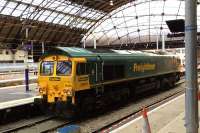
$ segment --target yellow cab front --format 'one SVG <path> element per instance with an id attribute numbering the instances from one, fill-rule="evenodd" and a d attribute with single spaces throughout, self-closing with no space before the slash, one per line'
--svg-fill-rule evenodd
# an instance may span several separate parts
<path id="1" fill-rule="evenodd" d="M 75 75 L 75 71 L 73 71 L 75 66 L 74 62 L 70 60 L 70 58 L 60 55 L 56 55 L 58 56 L 50 56 L 43 58 L 40 62 L 38 79 L 39 91 L 40 95 L 42 95 L 44 99 L 45 98 L 46 98 L 48 103 L 52 103 L 58 101 L 67 101 L 67 99 L 73 97 L 73 75 Z"/>

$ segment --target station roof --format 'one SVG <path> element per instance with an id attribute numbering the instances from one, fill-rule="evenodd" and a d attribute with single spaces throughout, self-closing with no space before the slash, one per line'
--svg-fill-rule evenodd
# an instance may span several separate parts
<path id="1" fill-rule="evenodd" d="M 118 8 L 110 13 L 105 17 L 99 21 L 97 23 L 93 28 L 92 32 L 88 32 L 87 40 L 87 44 L 93 45 L 93 41 L 94 35 L 99 45 L 111 45 L 116 44 L 125 45 L 132 44 L 132 48 L 136 44 L 144 44 L 145 41 L 148 47 L 149 42 L 154 42 L 158 41 L 162 41 L 162 35 L 164 34 L 166 41 L 175 41 L 184 40 L 184 30 L 185 8 L 185 1 L 181 0 L 138 0 L 129 3 Z M 200 31 L 200 7 L 197 1 L 197 28 L 198 34 Z"/>
<path id="2" fill-rule="evenodd" d="M 83 34 L 86 34 L 89 30 L 94 25 L 103 17 L 112 11 L 116 9 L 121 6 L 126 4 L 133 0 L 112 0 L 115 4 L 112 6 L 110 6 L 109 1 L 99 0 L 0 0 L 0 42 L 11 43 L 16 43 L 20 42 L 25 39 L 42 42 L 48 43 L 63 44 L 61 45 L 79 44 L 81 40 Z M 28 34 L 26 39 L 26 29 L 28 29 Z"/>
<path id="3" fill-rule="evenodd" d="M 171 20 L 184 19 L 184 0 L 106 0 L 0 0 L 0 43 L 11 44 L 19 44 L 23 41 L 33 41 L 40 44 L 41 42 L 63 46 L 79 46 L 83 43 L 84 39 L 88 45 L 92 45 L 93 39 L 97 39 L 97 45 L 124 44 L 133 44 L 148 41 L 155 41 L 155 36 L 160 35 L 164 32 L 166 36 L 170 32 L 166 24 L 166 20 Z M 199 29 L 199 19 L 198 17 L 198 31 Z M 198 14 L 200 11 L 198 5 Z"/>

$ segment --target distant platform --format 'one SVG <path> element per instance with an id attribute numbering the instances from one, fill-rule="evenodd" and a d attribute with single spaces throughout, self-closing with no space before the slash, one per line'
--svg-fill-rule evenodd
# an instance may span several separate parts
<path id="1" fill-rule="evenodd" d="M 0 80 L 0 84 L 3 83 L 9 83 L 21 81 L 25 81 L 25 79 L 23 78 L 12 78 L 14 79 L 10 79 Z M 35 76 L 31 77 L 29 77 L 29 80 L 36 80 L 38 78 Z M 0 89 L 1 89 L 1 88 L 0 87 Z"/>
<path id="2" fill-rule="evenodd" d="M 1 73 L 4 72 L 21 71 L 24 71 L 25 67 L 26 69 L 26 64 L 24 63 L 1 63 L 0 70 Z M 28 63 L 29 69 L 30 70 L 37 70 L 38 64 L 36 63 Z"/>
<path id="3" fill-rule="evenodd" d="M 24 72 L 19 73 L 18 71 L 18 73 L 14 73 L 4 72 L 5 73 L 0 73 L 0 83 L 5 81 L 9 81 L 9 79 L 12 83 L 13 80 L 21 79 L 19 80 L 24 80 L 25 79 L 25 75 Z M 37 76 L 36 74 L 35 76 L 33 72 L 29 72 L 29 79 L 34 79 L 32 78 L 36 79 L 37 77 Z"/>
<path id="4" fill-rule="evenodd" d="M 40 96 L 38 96 L 38 90 L 36 90 L 37 84 L 30 84 L 30 91 L 26 92 L 25 89 L 25 85 L 20 85 L 16 86 L 6 87 L 0 88 L 0 110 L 4 109 L 18 106 L 26 104 L 29 104 L 34 102 L 34 98 L 40 98 Z"/>

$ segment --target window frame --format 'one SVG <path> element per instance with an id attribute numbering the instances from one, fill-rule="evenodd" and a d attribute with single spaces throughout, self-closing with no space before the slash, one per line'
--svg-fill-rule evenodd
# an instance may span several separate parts
<path id="1" fill-rule="evenodd" d="M 40 75 L 43 76 L 52 76 L 54 74 L 54 70 L 55 62 L 53 61 L 42 61 L 40 65 Z M 43 70 L 43 67 L 42 66 L 44 62 L 53 63 L 53 67 L 51 68 L 53 68 L 51 73 L 49 74 L 45 74 Z"/>
<path id="2" fill-rule="evenodd" d="M 89 75 L 89 69 L 88 71 L 89 64 L 87 63 L 77 63 L 76 68 L 76 75 L 80 76 L 83 75 Z M 79 73 L 79 68 L 77 67 L 81 64 L 84 64 L 84 72 Z"/>
<path id="3" fill-rule="evenodd" d="M 68 76 L 72 75 L 72 62 L 70 61 L 63 60 L 61 61 L 57 61 L 56 64 L 56 76 Z M 71 63 L 71 70 L 69 74 L 57 74 L 57 67 L 59 62 L 67 62 Z"/>

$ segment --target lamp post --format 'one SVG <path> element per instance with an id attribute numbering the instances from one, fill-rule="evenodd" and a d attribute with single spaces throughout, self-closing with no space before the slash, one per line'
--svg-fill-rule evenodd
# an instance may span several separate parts
<path id="1" fill-rule="evenodd" d="M 162 32 L 162 50 L 164 53 L 165 49 L 165 35 L 163 30 Z"/>
<path id="2" fill-rule="evenodd" d="M 25 46 L 25 86 L 27 93 L 29 90 L 29 72 L 28 59 L 28 46 Z M 26 43 L 28 39 L 28 36 L 29 32 L 28 34 L 29 28 L 27 27 L 25 27 L 25 37 Z"/>
<path id="3" fill-rule="evenodd" d="M 156 27 L 154 27 L 156 30 L 156 48 L 157 52 L 159 48 L 159 38 L 158 29 L 157 31 Z"/>

